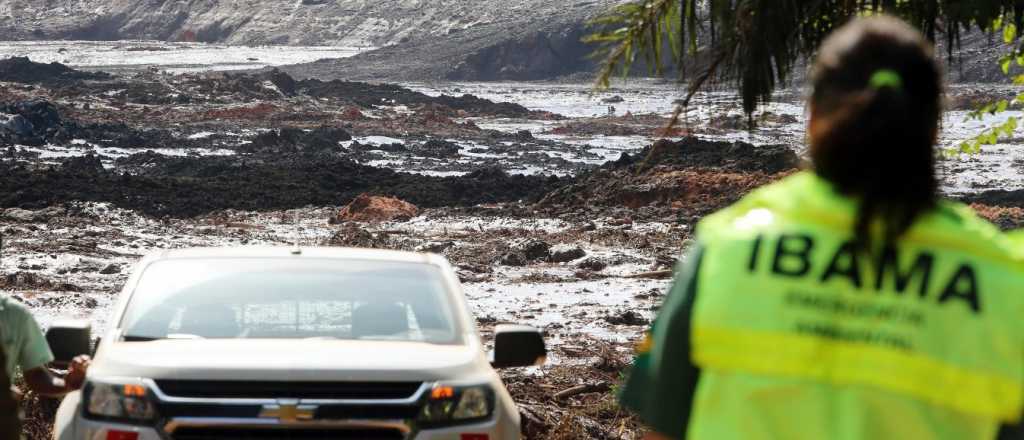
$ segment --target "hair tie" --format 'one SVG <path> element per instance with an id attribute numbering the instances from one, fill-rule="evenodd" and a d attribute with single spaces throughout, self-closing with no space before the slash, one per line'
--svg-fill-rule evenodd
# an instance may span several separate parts
<path id="1" fill-rule="evenodd" d="M 897 71 L 890 69 L 879 69 L 872 74 L 868 82 L 869 86 L 877 90 L 884 88 L 890 87 L 896 90 L 902 90 L 903 82 L 901 75 Z"/>

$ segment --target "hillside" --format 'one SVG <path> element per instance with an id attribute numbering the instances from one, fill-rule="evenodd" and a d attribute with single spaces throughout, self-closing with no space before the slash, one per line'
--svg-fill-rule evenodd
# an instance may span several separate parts
<path id="1" fill-rule="evenodd" d="M 138 39 L 214 42 L 252 45 L 267 44 L 308 45 L 362 45 L 383 46 L 417 39 L 442 36 L 477 27 L 516 23 L 517 28 L 506 29 L 527 32 L 552 20 L 578 20 L 602 9 L 613 0 L 524 0 L 513 2 L 493 0 L 240 0 L 215 1 L 211 0 L 0 0 L 0 40 L 25 39 L 74 39 L 97 40 Z"/>
<path id="2" fill-rule="evenodd" d="M 0 40 L 127 40 L 193 41 L 239 45 L 325 45 L 379 48 L 350 59 L 321 61 L 285 69 L 295 77 L 399 81 L 467 80 L 545 80 L 594 71 L 594 63 L 586 57 L 594 49 L 579 41 L 587 33 L 586 20 L 625 0 L 522 0 L 511 2 L 496 0 L 21 0 L 0 0 Z M 949 75 L 953 82 L 980 82 L 1005 81 L 995 61 L 1001 53 L 997 43 L 974 31 L 967 36 Z"/>

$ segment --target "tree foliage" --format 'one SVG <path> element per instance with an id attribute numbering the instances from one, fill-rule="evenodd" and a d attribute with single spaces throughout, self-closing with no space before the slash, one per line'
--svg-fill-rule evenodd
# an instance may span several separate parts
<path id="1" fill-rule="evenodd" d="M 895 15 L 918 27 L 931 40 L 944 39 L 949 55 L 958 47 L 962 32 L 975 28 L 988 31 L 1001 30 L 1010 42 L 1018 41 L 1017 29 L 1021 29 L 1024 16 L 1024 1 L 1018 0 L 640 0 L 618 6 L 592 22 L 599 30 L 585 40 L 599 45 L 596 55 L 604 59 L 598 79 L 599 86 L 606 86 L 615 74 L 628 75 L 638 59 L 642 59 L 654 73 L 662 74 L 670 66 L 690 81 L 684 106 L 708 80 L 735 81 L 747 115 L 752 114 L 760 104 L 769 100 L 777 86 L 789 79 L 797 62 L 812 57 L 815 50 L 831 31 L 854 17 L 879 13 Z M 1018 50 L 1003 62 L 1004 68 L 1016 60 L 1024 65 L 1024 58 L 1018 58 L 1023 52 Z"/>
<path id="2" fill-rule="evenodd" d="M 986 127 L 977 135 L 943 151 L 946 156 L 956 156 L 962 154 L 977 154 L 984 145 L 995 145 L 1002 137 L 1011 137 L 1021 124 L 1020 117 L 1016 116 L 1009 116 L 1005 121 Z M 987 115 L 996 115 L 1004 113 L 1012 105 L 1024 105 L 1024 93 L 1020 93 L 1011 99 L 1004 99 L 988 103 L 976 109 L 968 114 L 967 120 L 981 120 Z M 1011 77 L 1015 86 L 1024 85 L 1024 74 L 1020 73 L 1010 74 L 1014 63 L 1019 67 L 1024 67 L 1024 49 L 1019 44 L 1010 52 L 1002 56 L 998 61 L 1003 74 Z M 989 30 L 1001 33 L 1004 43 L 1010 45 L 1018 41 L 1018 24 L 1001 19 L 997 19 Z"/>

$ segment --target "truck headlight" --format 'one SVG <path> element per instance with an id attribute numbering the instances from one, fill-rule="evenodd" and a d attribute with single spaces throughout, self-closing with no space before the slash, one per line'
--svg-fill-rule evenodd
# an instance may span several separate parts
<path id="1" fill-rule="evenodd" d="M 420 413 L 418 420 L 421 424 L 428 426 L 451 425 L 478 421 L 490 418 L 493 413 L 495 404 L 495 393 L 489 386 L 483 385 L 459 386 L 443 385 L 439 384 L 432 389 Z"/>
<path id="2" fill-rule="evenodd" d="M 157 413 L 150 397 L 150 392 L 147 386 L 138 382 L 113 382 L 91 381 L 85 385 L 83 396 L 86 403 L 85 409 L 86 415 L 99 418 L 130 422 L 142 422 L 155 420 Z"/>

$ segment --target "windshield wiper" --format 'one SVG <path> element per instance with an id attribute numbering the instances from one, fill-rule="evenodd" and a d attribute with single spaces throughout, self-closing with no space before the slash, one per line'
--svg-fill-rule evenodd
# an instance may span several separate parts
<path id="1" fill-rule="evenodd" d="M 122 337 L 125 342 L 146 342 L 158 340 L 163 338 L 143 336 L 126 335 Z"/>

